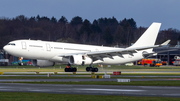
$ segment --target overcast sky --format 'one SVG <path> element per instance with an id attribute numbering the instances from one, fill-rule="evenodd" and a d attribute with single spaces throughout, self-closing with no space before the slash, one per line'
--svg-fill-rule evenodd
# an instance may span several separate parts
<path id="1" fill-rule="evenodd" d="M 37 16 L 38 14 L 41 16 L 46 16 L 50 18 L 53 16 L 58 19 L 62 16 L 64 16 L 68 19 L 69 23 L 73 17 L 78 16 L 82 17 L 83 19 L 87 19 L 92 22 L 95 18 L 96 19 L 103 17 L 109 18 L 114 16 L 118 21 L 122 20 L 125 18 L 130 19 L 128 18 L 132 18 L 136 21 L 138 28 L 139 26 L 148 27 L 153 22 L 161 22 L 162 24 L 161 31 L 162 29 L 175 28 L 179 30 L 180 30 L 180 0 L 0 0 L 0 17 L 6 17 L 11 18 L 15 17 L 19 15 L 24 15 L 29 18 L 32 16 Z"/>

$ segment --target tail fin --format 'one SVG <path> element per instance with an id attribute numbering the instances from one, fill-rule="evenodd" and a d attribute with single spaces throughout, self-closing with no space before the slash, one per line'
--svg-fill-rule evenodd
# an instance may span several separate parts
<path id="1" fill-rule="evenodd" d="M 133 46 L 130 47 L 134 47 L 149 46 L 153 46 L 154 45 L 159 31 L 161 24 L 162 23 L 157 23 L 155 22 L 151 24 L 151 25 L 143 34 L 133 45 Z"/>

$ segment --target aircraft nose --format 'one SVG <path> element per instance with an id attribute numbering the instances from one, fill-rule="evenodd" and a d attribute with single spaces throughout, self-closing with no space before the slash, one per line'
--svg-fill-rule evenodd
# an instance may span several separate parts
<path id="1" fill-rule="evenodd" d="M 9 51 L 9 49 L 7 45 L 3 47 L 3 50 L 7 52 Z"/>
<path id="2" fill-rule="evenodd" d="M 9 45 L 7 45 L 3 47 L 3 50 L 9 54 L 14 54 L 13 48 Z"/>
<path id="3" fill-rule="evenodd" d="M 5 52 L 7 50 L 7 46 L 4 46 L 3 49 Z"/>

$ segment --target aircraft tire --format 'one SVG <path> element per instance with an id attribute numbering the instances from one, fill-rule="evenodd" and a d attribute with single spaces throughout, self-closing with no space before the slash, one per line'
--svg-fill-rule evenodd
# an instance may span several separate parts
<path id="1" fill-rule="evenodd" d="M 98 68 L 94 68 L 94 72 L 98 72 Z"/>
<path id="2" fill-rule="evenodd" d="M 77 68 L 73 68 L 72 71 L 73 72 L 77 72 Z"/>
<path id="3" fill-rule="evenodd" d="M 65 68 L 65 72 L 71 72 L 71 68 Z"/>
<path id="4" fill-rule="evenodd" d="M 65 72 L 77 72 L 77 68 L 65 68 Z"/>
<path id="5" fill-rule="evenodd" d="M 68 68 L 65 68 L 65 72 L 68 72 Z"/>
<path id="6" fill-rule="evenodd" d="M 98 72 L 98 68 L 86 67 L 86 71 L 89 72 L 89 71 L 94 72 Z"/>
<path id="7" fill-rule="evenodd" d="M 89 72 L 90 71 L 90 67 L 86 67 L 86 71 Z"/>
<path id="8" fill-rule="evenodd" d="M 98 72 L 98 68 L 92 68 L 91 71 L 94 72 Z"/>

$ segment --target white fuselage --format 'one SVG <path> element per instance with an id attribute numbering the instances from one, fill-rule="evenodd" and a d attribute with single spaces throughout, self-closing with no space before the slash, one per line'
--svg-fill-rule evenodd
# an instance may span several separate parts
<path id="1" fill-rule="evenodd" d="M 12 41 L 2 48 L 10 54 L 19 57 L 23 57 L 29 59 L 41 60 L 43 61 L 44 65 L 45 63 L 50 64 L 49 62 L 51 62 L 51 66 L 53 62 L 63 62 L 69 64 L 74 64 L 79 65 L 90 64 L 90 65 L 99 63 L 100 64 L 124 64 L 124 63 L 136 61 L 141 59 L 145 57 L 142 57 L 149 54 L 153 54 L 152 48 L 156 47 L 160 47 L 161 45 L 155 45 L 155 43 L 161 24 L 162 23 L 158 23 L 154 22 L 150 26 L 132 46 L 127 48 L 122 49 L 122 48 L 105 47 L 101 46 L 86 45 L 78 44 L 65 43 L 57 42 L 41 41 L 33 40 L 20 40 Z M 162 45 L 166 45 L 170 42 L 168 41 L 162 44 Z M 39 62 L 35 61 L 34 64 L 43 63 Z M 88 69 L 87 72 L 90 68 L 86 68 Z"/>
<path id="2" fill-rule="evenodd" d="M 29 59 L 33 59 L 48 60 L 54 62 L 68 62 L 68 59 L 63 57 L 58 56 L 60 55 L 69 54 L 88 52 L 93 52 L 97 51 L 110 50 L 116 49 L 118 48 L 99 46 L 90 45 L 74 44 L 70 43 L 52 42 L 45 41 L 31 40 L 17 40 L 15 41 L 11 41 L 8 45 L 4 46 L 4 50 L 10 54 L 19 57 L 23 57 Z M 117 56 L 113 56 L 113 58 L 107 58 L 109 57 L 103 58 L 103 61 L 101 60 L 94 61 L 93 63 L 108 64 L 121 64 L 125 63 L 139 60 L 143 58 L 142 53 L 142 51 L 137 51 L 137 53 L 133 53 L 133 55 L 127 54 L 123 54 L 123 57 Z"/>

